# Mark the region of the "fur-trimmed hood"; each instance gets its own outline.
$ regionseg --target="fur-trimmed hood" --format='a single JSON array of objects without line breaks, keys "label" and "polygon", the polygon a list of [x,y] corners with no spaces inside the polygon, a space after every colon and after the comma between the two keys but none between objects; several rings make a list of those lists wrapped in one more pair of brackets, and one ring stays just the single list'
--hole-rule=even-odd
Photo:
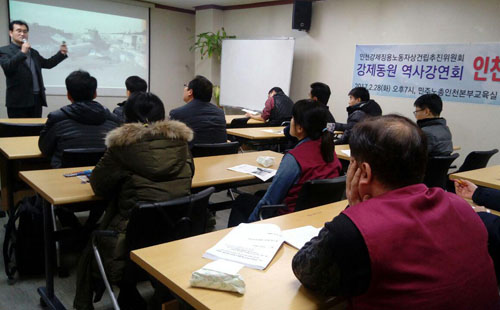
[{"label": "fur-trimmed hood", "polygon": [[193,131],[185,124],[181,122],[172,120],[167,120],[163,121],[155,122],[151,124],[133,123],[127,123],[109,132],[106,137],[105,141],[106,147],[118,147],[130,145],[138,142],[144,138],[160,135],[173,140],[182,140],[188,142],[193,139]]}]

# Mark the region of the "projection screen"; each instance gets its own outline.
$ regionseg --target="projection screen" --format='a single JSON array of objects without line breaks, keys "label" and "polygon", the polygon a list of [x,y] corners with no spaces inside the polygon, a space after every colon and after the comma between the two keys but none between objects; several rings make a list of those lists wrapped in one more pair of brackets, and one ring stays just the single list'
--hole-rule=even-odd
[{"label": "projection screen", "polygon": [[94,0],[77,1],[73,0],[9,0],[10,20],[23,20],[27,22],[30,28],[29,35],[29,41],[32,47],[39,51],[41,55],[47,58],[55,54],[63,41],[67,43],[69,57],[53,69],[42,71],[47,94],[66,94],[64,80],[70,72],[80,69],[87,71],[97,79],[99,96],[123,96],[125,91],[124,81],[128,76],[137,75],[148,81],[149,65],[149,8],[114,2]]}]

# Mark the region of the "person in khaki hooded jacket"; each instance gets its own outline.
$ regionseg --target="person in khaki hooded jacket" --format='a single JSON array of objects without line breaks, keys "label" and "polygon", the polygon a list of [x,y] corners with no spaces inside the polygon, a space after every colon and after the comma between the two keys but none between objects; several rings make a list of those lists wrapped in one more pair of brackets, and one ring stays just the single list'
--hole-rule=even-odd
[{"label": "person in khaki hooded jacket", "polygon": [[[132,95],[124,106],[125,124],[109,133],[106,137],[107,151],[94,169],[90,178],[91,186],[96,194],[110,201],[100,228],[119,232],[118,238],[102,238],[99,245],[105,269],[111,282],[120,283],[121,290],[118,301],[122,309],[141,309],[145,304],[134,285],[124,285],[123,272],[129,257],[125,244],[125,232],[131,211],[139,201],[165,201],[184,196],[189,195],[195,166],[187,143],[193,139],[193,131],[180,121],[164,120],[165,114],[163,103],[155,94],[139,92]],[[74,307],[79,310],[93,309],[92,302],[94,291],[99,300],[104,290],[94,276],[98,274],[94,258],[90,248],[80,259],[77,280],[77,291],[74,302]]]}]

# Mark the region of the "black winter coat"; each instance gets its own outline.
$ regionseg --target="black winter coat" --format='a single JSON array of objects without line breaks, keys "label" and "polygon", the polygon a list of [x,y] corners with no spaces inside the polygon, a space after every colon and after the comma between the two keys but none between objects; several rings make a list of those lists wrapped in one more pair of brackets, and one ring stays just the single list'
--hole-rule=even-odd
[{"label": "black winter coat", "polygon": [[194,99],[183,106],[170,111],[170,118],[184,123],[194,131],[194,138],[190,143],[190,147],[194,144],[215,143],[222,143],[227,142],[226,123],[224,111],[213,104],[209,102],[204,102],[198,99]]},{"label": "black winter coat", "polygon": [[127,100],[124,101],[117,104],[118,106],[113,110],[113,114],[114,114],[120,119],[121,123],[124,123],[125,121],[124,110],[124,106],[127,101]]},{"label": "black winter coat", "polygon": [[99,103],[94,101],[88,101],[86,102],[75,102],[49,114],[44,128],[41,132],[38,144],[41,151],[45,156],[51,158],[51,167],[56,168],[61,167],[61,161],[63,150],[73,148],[105,148],[104,138],[109,131],[119,126],[120,120],[106,108]]},{"label": "black winter coat", "polygon": [[448,127],[444,118],[430,118],[426,119],[418,120],[417,123],[427,137],[427,147],[429,156],[447,156],[451,154],[453,150],[452,135]]},{"label": "black winter coat", "polygon": [[348,116],[346,124],[340,123],[335,123],[335,130],[342,131],[344,132],[341,138],[335,141],[335,144],[348,144],[352,128],[359,122],[368,116],[378,116],[382,115],[382,110],[378,103],[373,100],[367,100],[369,101],[361,102],[352,106],[347,107]]},{"label": "black winter coat", "polygon": [[[29,108],[35,105],[32,93],[33,83],[31,70],[25,62],[27,56],[21,52],[20,47],[13,43],[0,48],[0,63],[5,73],[7,86],[6,93],[6,106],[10,108]],[[54,67],[66,58],[67,56],[59,52],[47,60],[39,54],[35,49],[31,48],[30,51],[32,59],[35,65],[35,69],[37,73],[40,89],[40,96],[42,99],[42,105],[47,107],[44,85],[41,70],[42,68],[49,69]]]}]

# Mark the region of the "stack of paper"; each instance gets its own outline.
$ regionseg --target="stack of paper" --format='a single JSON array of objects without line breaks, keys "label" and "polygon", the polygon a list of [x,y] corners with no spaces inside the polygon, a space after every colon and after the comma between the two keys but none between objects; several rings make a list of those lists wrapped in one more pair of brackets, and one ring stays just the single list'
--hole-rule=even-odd
[{"label": "stack of paper", "polygon": [[214,246],[206,251],[202,257],[215,260],[222,259],[242,264],[250,268],[262,270],[265,269],[273,258],[283,242],[281,231],[277,225],[271,224],[241,224],[232,230]]},{"label": "stack of paper", "polygon": [[276,174],[277,170],[273,169],[266,168],[262,168],[246,164],[241,164],[243,165],[240,165],[228,168],[227,169],[234,171],[253,175],[265,182]]},{"label": "stack of paper", "polygon": [[281,231],[277,225],[271,224],[241,224],[234,228],[222,239],[214,246],[206,251],[202,257],[215,260],[221,259],[241,264],[250,268],[262,270],[267,267],[284,241],[294,247],[298,249],[302,248],[305,243],[317,236],[321,228],[316,228],[312,226],[307,226]]}]

